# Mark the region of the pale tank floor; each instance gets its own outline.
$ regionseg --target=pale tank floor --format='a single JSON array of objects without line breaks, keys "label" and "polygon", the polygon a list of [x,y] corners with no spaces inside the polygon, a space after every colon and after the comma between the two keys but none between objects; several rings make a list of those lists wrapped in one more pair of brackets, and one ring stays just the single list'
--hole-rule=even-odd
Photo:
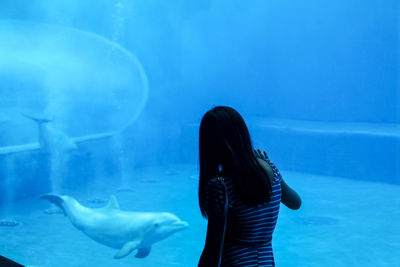
[{"label": "pale tank floor", "polygon": [[[198,179],[196,167],[187,165],[138,171],[126,176],[129,184],[114,186],[102,184],[101,179],[83,191],[64,192],[77,198],[82,204],[92,207],[102,207],[111,193],[117,196],[122,210],[139,211],[167,211],[173,213],[190,224],[188,229],[173,235],[165,240],[155,244],[149,256],[143,259],[134,258],[134,253],[120,260],[113,259],[116,250],[104,246],[90,239],[73,227],[67,218],[48,203],[36,198],[22,201],[0,207],[0,219],[18,222],[18,226],[0,226],[0,254],[27,265],[54,267],[61,266],[122,266],[142,266],[146,267],[161,266],[196,266],[203,247],[206,231],[206,222],[200,215],[197,198]],[[326,267],[349,266],[397,266],[400,261],[400,223],[400,186],[376,183],[282,171],[283,176],[289,185],[296,189],[302,197],[303,205],[299,211],[292,211],[282,206],[273,240],[273,245],[276,264],[281,267],[304,266]]]}]

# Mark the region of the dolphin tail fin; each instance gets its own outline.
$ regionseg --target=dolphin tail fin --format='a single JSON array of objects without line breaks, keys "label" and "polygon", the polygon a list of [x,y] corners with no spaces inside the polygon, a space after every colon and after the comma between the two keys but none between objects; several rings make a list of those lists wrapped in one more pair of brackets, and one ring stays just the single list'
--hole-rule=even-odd
[{"label": "dolphin tail fin", "polygon": [[49,201],[58,207],[66,214],[65,210],[63,206],[63,203],[64,201],[61,196],[52,194],[46,194],[41,196],[40,195],[40,199],[44,199]]},{"label": "dolphin tail fin", "polygon": [[34,121],[40,124],[43,123],[48,123],[54,120],[46,118],[41,118],[29,115],[21,112],[21,114],[25,117]]}]

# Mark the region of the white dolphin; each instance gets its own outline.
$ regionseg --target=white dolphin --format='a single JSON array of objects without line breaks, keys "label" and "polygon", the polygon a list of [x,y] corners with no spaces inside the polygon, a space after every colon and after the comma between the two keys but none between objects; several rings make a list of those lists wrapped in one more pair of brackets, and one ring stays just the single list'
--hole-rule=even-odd
[{"label": "white dolphin", "polygon": [[52,192],[60,192],[63,184],[63,173],[66,173],[67,164],[73,152],[79,153],[78,149],[80,144],[87,141],[99,139],[111,138],[120,132],[111,132],[75,137],[70,137],[60,130],[52,126],[52,119],[36,117],[22,113],[21,114],[25,117],[37,123],[39,136],[38,142],[34,143],[12,146],[0,147],[0,156],[21,153],[30,153],[38,151],[44,152],[49,155],[50,165],[50,174],[52,185]]},{"label": "white dolphin", "polygon": [[23,116],[30,119],[34,121],[38,124],[39,134],[39,142],[31,143],[27,144],[10,146],[0,147],[0,155],[4,155],[21,153],[26,152],[43,151],[52,155],[69,154],[67,153],[76,150],[79,144],[88,141],[92,140],[109,138],[114,136],[119,133],[119,131],[109,132],[97,134],[93,134],[84,136],[76,137],[70,137],[60,130],[55,128],[50,125],[51,119],[39,118],[22,113]]},{"label": "white dolphin", "polygon": [[66,134],[59,130],[51,126],[50,122],[54,121],[52,119],[40,118],[35,117],[22,113],[23,116],[36,122],[38,126],[39,134],[39,142],[41,149],[45,152],[52,154],[62,153],[72,151],[78,148],[77,147],[73,140],[66,135]]},{"label": "white dolphin", "polygon": [[72,197],[49,194],[41,196],[40,198],[48,200],[61,208],[74,226],[92,239],[102,244],[119,250],[113,258],[118,259],[125,257],[135,250],[139,250],[135,256],[136,258],[145,258],[149,253],[153,244],[166,238],[178,231],[188,228],[188,223],[179,219],[178,217],[170,213],[163,212],[159,213],[141,212],[133,212],[121,211],[115,196],[111,196],[108,204],[103,208],[94,209],[85,207]]}]

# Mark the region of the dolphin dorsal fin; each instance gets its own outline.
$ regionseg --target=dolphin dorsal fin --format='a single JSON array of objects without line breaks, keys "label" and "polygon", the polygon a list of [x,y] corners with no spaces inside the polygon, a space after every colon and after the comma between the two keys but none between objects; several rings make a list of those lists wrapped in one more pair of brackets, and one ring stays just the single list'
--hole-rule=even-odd
[{"label": "dolphin dorsal fin", "polygon": [[115,196],[113,195],[111,195],[108,203],[104,208],[107,209],[118,209],[118,210],[120,209],[119,204]]}]

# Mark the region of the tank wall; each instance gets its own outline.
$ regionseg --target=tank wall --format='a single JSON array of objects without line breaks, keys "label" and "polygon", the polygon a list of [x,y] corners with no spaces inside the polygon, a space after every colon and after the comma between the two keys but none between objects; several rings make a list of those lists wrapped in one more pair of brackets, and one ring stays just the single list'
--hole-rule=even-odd
[{"label": "tank wall", "polygon": [[[285,169],[371,180],[398,181],[398,150],[399,134],[390,135],[372,130],[382,123],[393,125],[400,123],[400,93],[399,4],[397,0],[378,1],[340,0],[327,3],[318,1],[186,1],[182,0],[168,1],[82,1],[42,0],[30,1],[28,6],[24,0],[5,0],[0,2],[0,19],[29,21],[74,28],[101,36],[127,49],[139,59],[147,75],[149,86],[147,102],[138,119],[123,132],[120,141],[124,149],[125,169],[168,164],[197,164],[198,124],[203,114],[214,105],[231,105],[240,111],[248,122],[255,144],[270,150],[271,156]],[[290,130],[286,131],[264,126],[253,119],[258,117],[297,121],[335,122],[340,123],[369,123],[372,134],[359,136],[356,128],[353,133],[339,134],[332,132]],[[76,177],[86,173],[88,177],[96,177],[95,171],[103,168],[106,161],[115,155],[108,150],[112,145],[99,142],[91,153],[96,160],[88,161],[83,156],[75,159]],[[370,159],[378,154],[384,155],[377,161],[385,165],[385,174],[377,179]],[[115,163],[113,173],[118,176],[121,171],[120,163]],[[290,144],[295,140],[302,140],[302,145]],[[8,88],[2,83],[2,93]],[[3,165],[2,170],[10,170]],[[343,163],[346,171],[342,171]]]},{"label": "tank wall", "polygon": [[329,4],[318,1],[203,1],[191,4],[179,0],[163,3],[156,1],[136,2],[111,0],[94,3],[78,1],[32,1],[28,6],[19,1],[2,1],[0,14],[1,18],[29,20],[74,27],[102,35],[123,45],[139,57],[149,75],[152,90],[148,108],[154,112],[170,112],[175,120],[181,117],[194,120],[198,118],[197,114],[212,105],[221,103],[235,106],[251,115],[309,120],[342,121],[398,122],[397,102],[399,47],[398,1],[335,1]]}]

